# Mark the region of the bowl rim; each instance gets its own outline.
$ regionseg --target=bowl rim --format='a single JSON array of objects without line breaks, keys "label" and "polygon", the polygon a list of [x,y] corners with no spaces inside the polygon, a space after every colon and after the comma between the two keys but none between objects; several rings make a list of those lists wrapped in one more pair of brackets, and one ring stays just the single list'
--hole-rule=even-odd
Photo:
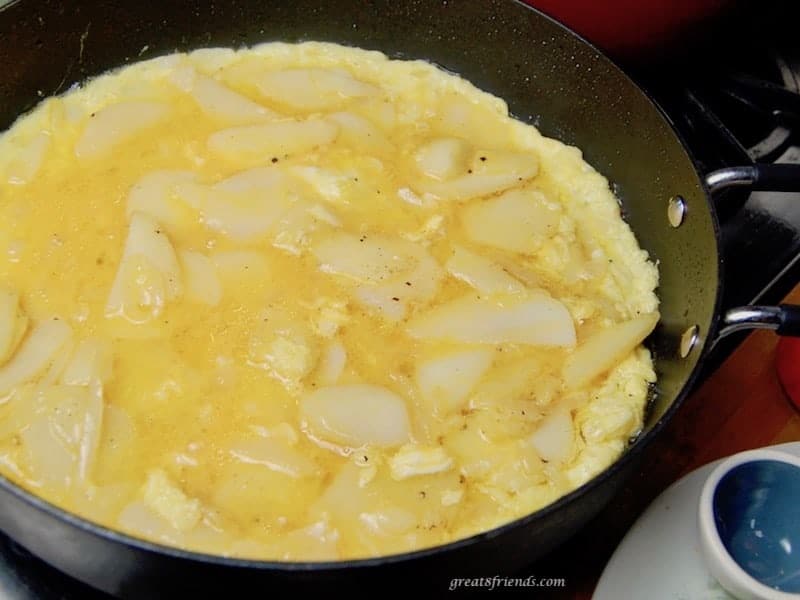
[{"label": "bowl rim", "polygon": [[776,461],[791,465],[800,470],[800,458],[783,451],[765,448],[739,452],[723,460],[709,475],[703,485],[698,506],[698,526],[701,550],[709,569],[716,580],[729,592],[738,598],[751,598],[763,600],[800,600],[800,593],[784,592],[764,584],[745,571],[730,554],[719,535],[714,516],[714,497],[718,486],[722,479],[735,468],[743,464],[764,461]]}]

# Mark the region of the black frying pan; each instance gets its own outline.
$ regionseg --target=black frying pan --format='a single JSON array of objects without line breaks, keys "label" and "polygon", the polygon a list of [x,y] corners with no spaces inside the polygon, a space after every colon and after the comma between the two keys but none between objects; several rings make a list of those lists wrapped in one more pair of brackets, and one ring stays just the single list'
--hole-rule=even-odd
[{"label": "black frying pan", "polygon": [[30,551],[62,570],[101,589],[127,597],[214,596],[248,588],[266,595],[291,585],[359,587],[446,586],[451,577],[509,573],[535,560],[575,533],[607,504],[632,470],[643,448],[672,416],[691,387],[708,348],[717,337],[740,328],[769,327],[781,333],[800,333],[800,311],[797,307],[737,309],[719,314],[720,266],[717,223],[707,194],[728,184],[777,189],[800,188],[798,173],[790,167],[750,168],[713,173],[704,182],[673,128],[643,92],[594,48],[554,22],[516,0],[327,0],[266,0],[123,2],[96,0],[18,0],[0,13],[0,129],[45,96],[64,91],[73,83],[133,60],[204,46],[235,46],[273,40],[324,40],[383,51],[393,57],[425,59],[441,65],[506,100],[513,114],[538,126],[543,133],[583,149],[586,160],[610,179],[623,201],[625,215],[640,243],[660,263],[661,322],[650,342],[655,353],[658,381],[644,432],[612,467],[569,495],[538,512],[491,532],[435,549],[380,559],[322,564],[294,564],[231,560],[183,552],[132,539],[75,518],[28,494],[5,479],[0,479],[0,527]]}]

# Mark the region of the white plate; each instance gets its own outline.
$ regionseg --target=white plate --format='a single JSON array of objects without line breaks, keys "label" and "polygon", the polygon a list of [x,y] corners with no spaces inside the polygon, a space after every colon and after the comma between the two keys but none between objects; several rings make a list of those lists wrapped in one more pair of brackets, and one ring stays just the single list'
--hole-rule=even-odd
[{"label": "white plate", "polygon": [[[699,535],[697,529],[697,508],[703,483],[720,460],[703,466],[671,485],[643,513],[625,536],[608,563],[596,587],[592,600],[619,600],[625,598],[645,598],[649,600],[728,600],[733,598],[726,593],[707,571],[701,554]],[[800,441],[771,447],[800,457]]]}]

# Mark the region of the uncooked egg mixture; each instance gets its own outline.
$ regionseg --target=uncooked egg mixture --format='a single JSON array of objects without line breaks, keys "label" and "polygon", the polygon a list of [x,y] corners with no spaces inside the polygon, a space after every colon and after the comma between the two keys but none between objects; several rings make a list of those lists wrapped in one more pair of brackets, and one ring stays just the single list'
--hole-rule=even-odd
[{"label": "uncooked egg mixture", "polygon": [[425,548],[476,534],[537,510],[584,483],[614,462],[642,425],[648,387],[656,378],[644,341],[658,321],[657,270],[626,224],[606,180],[572,148],[509,116],[505,102],[423,61],[390,60],[382,53],[322,43],[272,43],[245,49],[207,49],[137,62],[45,100],[0,136],[0,471],[31,492],[77,515],[149,541],[221,555],[299,561],[369,557]]}]

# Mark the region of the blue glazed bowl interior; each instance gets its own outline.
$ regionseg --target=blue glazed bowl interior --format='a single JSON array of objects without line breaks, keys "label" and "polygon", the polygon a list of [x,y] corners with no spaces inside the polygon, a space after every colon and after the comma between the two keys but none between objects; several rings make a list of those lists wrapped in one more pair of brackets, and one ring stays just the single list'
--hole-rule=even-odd
[{"label": "blue glazed bowl interior", "polygon": [[783,592],[800,593],[800,467],[776,460],[758,460],[738,465],[730,470],[719,482],[713,496],[714,519],[721,541],[731,556],[745,572],[763,584]]}]

